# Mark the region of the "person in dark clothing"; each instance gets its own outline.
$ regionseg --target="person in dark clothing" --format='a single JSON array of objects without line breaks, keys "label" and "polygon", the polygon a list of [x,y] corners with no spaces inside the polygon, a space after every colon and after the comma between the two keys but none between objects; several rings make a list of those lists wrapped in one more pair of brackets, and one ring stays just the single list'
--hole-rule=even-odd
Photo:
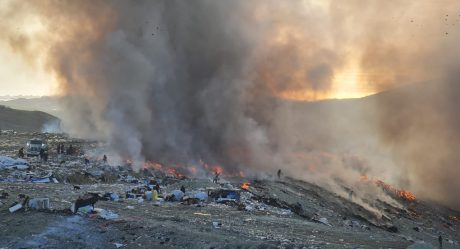
[{"label": "person in dark clothing", "polygon": [[74,151],[72,144],[71,146],[70,144],[67,152],[68,155],[73,155]]},{"label": "person in dark clothing", "polygon": [[89,160],[86,156],[84,160],[86,166],[87,165],[88,165],[90,161]]},{"label": "person in dark clothing", "polygon": [[443,244],[441,243],[443,243],[443,239],[441,235],[439,235],[438,240],[439,244],[439,248],[442,249],[443,248]]},{"label": "person in dark clothing", "polygon": [[18,155],[19,158],[24,158],[24,149],[22,146],[19,150]]},{"label": "person in dark clothing", "polygon": [[181,191],[181,192],[185,193],[185,187],[182,185],[180,189]]},{"label": "person in dark clothing", "polygon": [[160,191],[160,185],[158,183],[155,185],[155,189],[159,195]]},{"label": "person in dark clothing", "polygon": [[44,153],[45,151],[42,147],[39,152],[40,159],[42,159],[42,161],[44,157]]},{"label": "person in dark clothing", "polygon": [[216,170],[215,175],[213,180],[213,184],[214,183],[218,184],[219,180],[219,175],[220,175]]},{"label": "person in dark clothing", "polygon": [[352,201],[354,193],[353,189],[352,191],[351,189],[349,192],[349,201]]},{"label": "person in dark clothing", "polygon": [[48,152],[46,149],[43,154],[43,161],[46,162],[48,161]]},{"label": "person in dark clothing", "polygon": [[277,172],[278,179],[280,179],[282,174],[282,172],[280,168]]},{"label": "person in dark clothing", "polygon": [[103,162],[105,162],[106,164],[107,160],[107,157],[104,153],[103,158]]}]

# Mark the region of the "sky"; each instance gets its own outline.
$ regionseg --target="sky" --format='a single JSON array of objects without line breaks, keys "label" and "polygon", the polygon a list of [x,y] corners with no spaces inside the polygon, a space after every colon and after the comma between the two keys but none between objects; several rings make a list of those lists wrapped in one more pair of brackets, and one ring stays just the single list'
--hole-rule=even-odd
[{"label": "sky", "polygon": [[56,84],[54,78],[48,73],[41,68],[34,65],[29,64],[22,59],[22,57],[15,53],[6,45],[2,44],[0,48],[0,96],[8,95],[13,96],[25,95],[28,96],[40,96],[51,95],[55,93]]},{"label": "sky", "polygon": [[[5,33],[3,39],[0,39],[0,96],[10,95],[15,96],[19,95],[36,96],[53,95],[56,91],[57,83],[53,76],[43,66],[43,56],[42,52],[38,50],[33,54],[29,55],[34,59],[27,59],[14,49],[14,43]],[[11,23],[7,21],[12,19],[7,15],[7,7],[15,1],[7,0],[2,0],[0,3],[0,19],[3,23],[7,23],[8,28],[20,34],[32,36],[43,30],[40,19],[33,15],[21,15],[21,18],[15,19]]]}]

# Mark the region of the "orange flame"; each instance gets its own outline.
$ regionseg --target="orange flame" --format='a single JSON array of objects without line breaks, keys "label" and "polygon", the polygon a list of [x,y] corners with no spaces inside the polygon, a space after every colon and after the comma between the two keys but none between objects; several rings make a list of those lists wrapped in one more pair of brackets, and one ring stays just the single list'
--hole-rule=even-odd
[{"label": "orange flame", "polygon": [[388,184],[387,184],[380,180],[375,181],[376,185],[387,191],[395,193],[397,196],[408,201],[415,201],[415,195],[408,191],[402,190],[397,189]]},{"label": "orange flame", "polygon": [[170,168],[166,171],[170,174],[173,175],[178,178],[182,178],[186,176],[184,175],[177,170],[178,169],[172,168]]},{"label": "orange flame", "polygon": [[192,166],[187,168],[189,169],[188,170],[191,174],[196,175],[198,171],[197,168],[198,167]]},{"label": "orange flame", "polygon": [[163,170],[163,166],[161,164],[154,162],[150,161],[146,161],[145,163],[144,161],[144,169],[148,169],[149,168],[157,170]]},{"label": "orange flame", "polygon": [[451,215],[449,215],[448,218],[450,220],[456,222],[460,221],[460,220],[457,216]]},{"label": "orange flame", "polygon": [[[211,173],[217,173],[220,175],[224,175],[230,177],[244,177],[245,175],[244,171],[228,172],[228,171],[224,173],[224,168],[220,165],[214,165],[212,166],[200,160],[200,164],[190,165],[176,164],[168,165],[164,165],[157,162],[151,161],[146,161],[142,164],[144,169],[152,169],[156,170],[181,178],[187,175],[192,175],[192,176],[196,175],[204,169],[205,170]],[[128,164],[133,162],[130,160],[125,160]]]},{"label": "orange flame", "polygon": [[360,176],[360,181],[363,182],[368,182],[369,181],[369,177],[365,175],[361,175],[363,176]]},{"label": "orange flame", "polygon": [[[398,189],[382,181],[377,179],[372,181],[379,187],[388,192],[390,192],[394,194],[398,197],[407,201],[412,202],[416,200],[415,196],[412,192],[400,189]],[[370,182],[371,180],[368,176],[364,175],[360,176],[360,181],[363,182]]]},{"label": "orange flame", "polygon": [[395,190],[398,196],[408,201],[412,201],[411,202],[416,200],[416,198],[414,194],[412,192],[403,190]]},{"label": "orange flame", "polygon": [[217,165],[216,165],[212,167],[212,171],[219,174],[222,174],[224,170],[223,169],[221,166]]},{"label": "orange flame", "polygon": [[250,186],[250,183],[248,182],[244,182],[243,184],[242,182],[241,189],[246,190],[248,190]]}]

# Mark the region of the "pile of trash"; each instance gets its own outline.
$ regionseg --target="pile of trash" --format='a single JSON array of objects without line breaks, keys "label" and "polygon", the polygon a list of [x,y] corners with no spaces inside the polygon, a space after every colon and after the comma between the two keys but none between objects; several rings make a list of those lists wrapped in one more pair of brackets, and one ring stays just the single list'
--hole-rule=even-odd
[{"label": "pile of trash", "polygon": [[10,157],[6,156],[0,156],[0,170],[5,169],[14,169],[25,170],[29,168],[29,164],[27,160],[19,158],[18,159],[14,159]]},{"label": "pile of trash", "polygon": [[[75,214],[77,213],[82,215],[86,215],[89,217],[98,217],[107,220],[111,220],[118,219],[119,215],[114,212],[107,210],[99,208],[95,208],[94,205],[98,200],[103,200],[105,198],[96,193],[87,193],[76,200],[71,206],[70,211]],[[118,199],[118,196],[113,195],[113,199]]]},{"label": "pile of trash", "polygon": [[[20,210],[30,210],[28,209],[37,210],[49,210],[50,208],[50,202],[49,198],[31,198],[28,196],[24,195],[20,195],[18,196],[19,200],[12,203],[8,209],[11,214]],[[4,192],[1,195],[0,199],[6,199],[9,197],[8,193]]]}]

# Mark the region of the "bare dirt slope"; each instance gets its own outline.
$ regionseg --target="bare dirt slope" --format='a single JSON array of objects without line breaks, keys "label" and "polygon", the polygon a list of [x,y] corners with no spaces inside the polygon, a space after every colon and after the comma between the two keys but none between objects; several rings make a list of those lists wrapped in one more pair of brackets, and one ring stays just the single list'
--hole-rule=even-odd
[{"label": "bare dirt slope", "polygon": [[38,132],[42,131],[45,125],[59,126],[60,120],[53,116],[44,112],[38,111],[28,111],[18,110],[10,108],[4,106],[0,106],[0,130],[14,130],[20,132]]}]

